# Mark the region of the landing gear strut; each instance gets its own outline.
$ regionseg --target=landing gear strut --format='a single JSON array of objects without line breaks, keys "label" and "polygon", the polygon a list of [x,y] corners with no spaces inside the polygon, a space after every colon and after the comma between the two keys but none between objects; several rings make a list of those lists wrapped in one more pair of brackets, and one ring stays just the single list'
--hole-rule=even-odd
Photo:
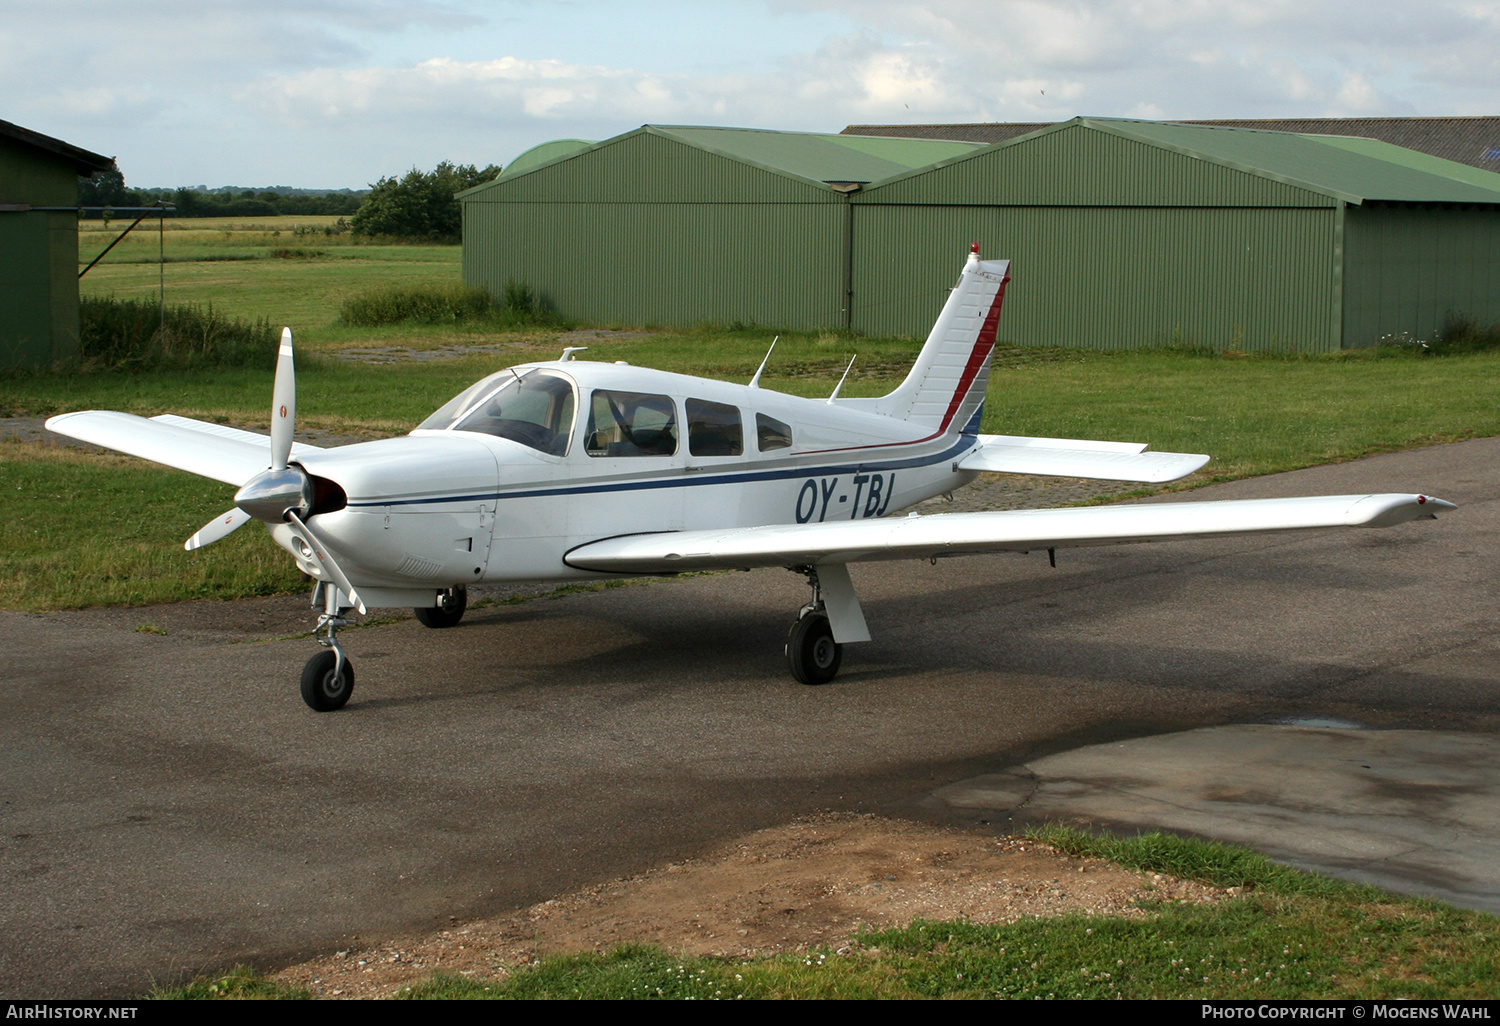
[{"label": "landing gear strut", "polygon": [[[319,583],[326,609],[319,617],[315,637],[324,650],[312,657],[305,665],[301,675],[300,688],[303,699],[310,708],[320,712],[334,711],[344,706],[352,694],[354,686],[354,673],[352,665],[337,642],[336,631],[350,623],[343,615],[350,607],[339,606],[340,591],[336,586]],[[325,632],[327,637],[318,637],[319,632]]]},{"label": "landing gear strut", "polygon": [[795,570],[807,577],[812,588],[812,601],[800,609],[798,618],[790,630],[785,648],[785,653],[789,669],[796,680],[805,685],[822,685],[834,679],[841,664],[843,646],[835,641],[823,598],[816,567],[806,567]]},{"label": "landing gear strut", "polygon": [[436,607],[418,607],[413,610],[418,621],[428,628],[438,629],[456,626],[462,618],[466,608],[466,589],[460,586],[448,589],[439,594]]}]

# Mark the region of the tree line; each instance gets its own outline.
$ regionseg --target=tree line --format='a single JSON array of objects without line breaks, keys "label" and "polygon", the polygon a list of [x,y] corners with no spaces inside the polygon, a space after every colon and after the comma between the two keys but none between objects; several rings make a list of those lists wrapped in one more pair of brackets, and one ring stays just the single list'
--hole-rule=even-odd
[{"label": "tree line", "polygon": [[[325,215],[348,216],[356,212],[367,193],[342,190],[321,193],[308,190],[285,192],[269,189],[258,190],[225,188],[212,190],[155,188],[129,189],[117,165],[108,169],[78,180],[78,202],[81,207],[123,208],[151,206],[159,202],[173,204],[179,217],[236,217],[294,215]],[[93,210],[80,213],[85,218],[101,218],[106,211]]]},{"label": "tree line", "polygon": [[[431,173],[414,169],[400,177],[383,177],[366,192],[289,193],[269,190],[128,189],[118,166],[79,179],[79,206],[84,207],[146,207],[162,201],[175,205],[178,217],[235,217],[319,215],[350,216],[351,233],[368,237],[455,244],[461,237],[461,210],[455,194],[498,177],[502,168],[493,164],[480,168],[443,161]],[[102,212],[92,211],[81,216],[98,218]]]}]

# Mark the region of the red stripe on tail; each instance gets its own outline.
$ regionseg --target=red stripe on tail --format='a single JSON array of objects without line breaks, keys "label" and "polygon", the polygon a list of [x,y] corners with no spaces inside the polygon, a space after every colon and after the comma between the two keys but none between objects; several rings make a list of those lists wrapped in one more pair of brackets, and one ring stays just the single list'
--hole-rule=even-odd
[{"label": "red stripe on tail", "polygon": [[989,357],[996,340],[998,324],[1006,283],[1010,280],[1008,274],[1002,281],[988,311],[957,387],[936,434],[941,434],[947,430],[972,385],[975,378]]}]

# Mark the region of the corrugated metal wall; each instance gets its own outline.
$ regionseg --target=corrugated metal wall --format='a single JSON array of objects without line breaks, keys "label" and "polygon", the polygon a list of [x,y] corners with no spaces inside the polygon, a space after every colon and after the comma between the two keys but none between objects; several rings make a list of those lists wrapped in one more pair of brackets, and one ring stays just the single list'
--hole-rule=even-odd
[{"label": "corrugated metal wall", "polygon": [[1487,207],[1461,207],[1418,204],[1372,204],[1348,208],[1345,219],[1344,346],[1356,347],[1374,344],[1383,336],[1404,332],[1415,338],[1432,339],[1450,314],[1477,318],[1484,326],[1500,322],[1500,210]]},{"label": "corrugated metal wall", "polygon": [[1123,348],[1164,345],[1312,352],[1338,347],[1334,297],[1335,200],[1304,189],[1084,126],[1069,126],[1017,145],[992,150],[874,188],[855,197],[854,327],[871,334],[921,334],[926,330],[970,243],[978,240],[985,255],[1014,261],[1001,336],[1017,344]]},{"label": "corrugated metal wall", "polygon": [[854,329],[869,334],[926,334],[973,241],[986,257],[1013,260],[1000,338],[1014,344],[1122,348],[1163,345],[1305,352],[1334,350],[1339,344],[1332,318],[1334,209],[1242,208],[855,205]]},{"label": "corrugated metal wall", "polygon": [[1109,348],[1179,345],[1303,352],[1366,344],[1389,332],[1431,335],[1449,311],[1500,321],[1500,210],[1409,204],[1344,205],[1333,196],[1088,125],[1071,125],[896,179],[849,196],[642,129],[558,163],[490,186],[465,199],[465,277],[498,293],[511,278],[536,286],[564,315],[600,323],[665,324],[742,321],[795,329],[843,325],[846,266],[853,287],[853,329],[875,335],[925,335],[975,240],[987,257],[1014,260],[1001,336],[1014,343]]},{"label": "corrugated metal wall", "polygon": [[[71,212],[0,212],[0,366],[37,365],[76,354],[79,319],[77,215]],[[77,203],[77,172],[70,162],[7,142],[0,142],[0,203],[30,203],[39,206],[71,206]]]},{"label": "corrugated metal wall", "polygon": [[595,322],[674,325],[739,321],[800,329],[842,324],[846,203],[840,193],[732,160],[643,130],[613,143],[489,187],[464,199],[465,281],[487,285],[498,296],[511,278],[532,285],[563,315]]},{"label": "corrugated metal wall", "polygon": [[1150,206],[1335,207],[1334,199],[1293,185],[1120,136],[1094,126],[1069,125],[1016,144],[981,150],[970,156],[894,180],[856,195],[854,202],[1050,206]]}]

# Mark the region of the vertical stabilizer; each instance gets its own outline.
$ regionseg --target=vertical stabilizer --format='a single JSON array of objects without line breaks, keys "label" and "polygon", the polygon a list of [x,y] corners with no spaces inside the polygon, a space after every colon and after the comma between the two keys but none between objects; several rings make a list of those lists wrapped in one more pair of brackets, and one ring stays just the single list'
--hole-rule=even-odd
[{"label": "vertical stabilizer", "polygon": [[982,406],[1010,261],[980,261],[976,243],[960,275],[909,375],[898,389],[874,403],[875,411],[925,427],[937,434],[969,430]]}]

